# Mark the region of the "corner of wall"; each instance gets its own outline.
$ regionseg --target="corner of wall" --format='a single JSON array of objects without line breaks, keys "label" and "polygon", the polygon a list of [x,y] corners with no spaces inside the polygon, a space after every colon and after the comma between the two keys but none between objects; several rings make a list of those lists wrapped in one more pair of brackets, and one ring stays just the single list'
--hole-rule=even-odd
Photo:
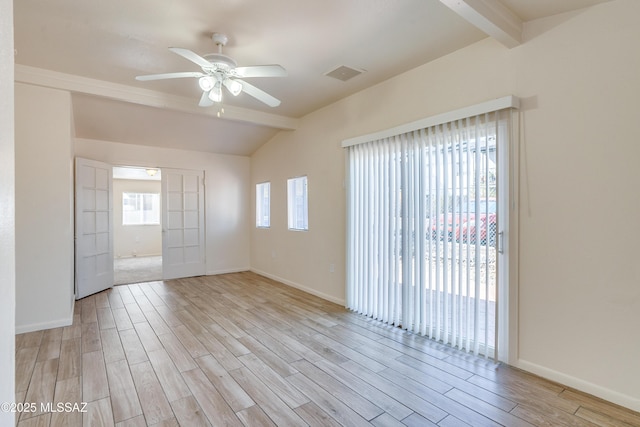
[{"label": "corner of wall", "polygon": [[345,308],[346,302],[344,299],[336,298],[332,296],[316,290],[297,283],[269,273],[253,268],[248,270],[254,273],[268,278],[279,282],[292,287],[303,291],[339,305]]},{"label": "corner of wall", "polygon": [[[73,141],[70,130],[71,93],[65,91],[46,88],[16,82],[14,107],[15,117],[15,207],[16,211],[15,228],[15,271],[16,277],[15,300],[15,319],[17,332],[65,326],[71,322],[72,301],[74,297],[74,223],[73,170],[72,165]],[[33,126],[33,117],[39,117],[39,126]],[[33,168],[39,169],[40,174],[31,174]]]},{"label": "corner of wall", "polygon": [[68,315],[61,318],[47,321],[43,322],[32,323],[26,324],[15,324],[15,333],[18,334],[26,333],[36,331],[51,329],[68,326],[72,325],[73,321],[74,312],[75,306],[74,302],[76,297],[72,294],[71,302],[71,306],[70,311]]}]

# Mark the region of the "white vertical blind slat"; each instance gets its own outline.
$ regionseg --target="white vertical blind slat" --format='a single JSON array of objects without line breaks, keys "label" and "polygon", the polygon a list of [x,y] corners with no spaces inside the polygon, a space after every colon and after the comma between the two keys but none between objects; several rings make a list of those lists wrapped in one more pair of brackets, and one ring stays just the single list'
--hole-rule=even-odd
[{"label": "white vertical blind slat", "polygon": [[401,300],[402,301],[401,308],[402,310],[401,323],[405,329],[409,327],[407,317],[410,310],[407,294],[411,285],[410,263],[408,261],[410,257],[409,226],[410,228],[410,210],[411,192],[409,178],[408,162],[406,158],[408,155],[406,135],[401,135],[402,165],[401,188],[405,190],[402,194],[401,203],[401,213],[402,223],[401,227],[402,269],[402,285],[401,289],[402,293]]},{"label": "white vertical blind slat", "polygon": [[[485,187],[485,205],[489,207],[490,199],[490,183],[492,180],[490,169],[490,143],[489,139],[493,137],[495,142],[495,133],[490,130],[490,117],[493,116],[489,113],[485,113],[485,160],[485,164],[484,173],[487,178],[484,183]],[[490,283],[489,280],[489,269],[486,267],[484,272],[485,278],[485,284],[483,292],[484,300],[484,323],[485,327],[484,342],[484,349],[482,352],[486,357],[490,356],[489,340],[490,332],[489,314],[490,310],[489,301],[490,303],[489,292]],[[486,260],[490,260],[489,246],[490,248],[489,235],[489,220],[487,216],[485,224],[487,231],[484,237],[485,243],[483,250]]]},{"label": "white vertical blind slat", "polygon": [[[426,206],[428,193],[427,188],[427,168],[420,167],[420,199],[418,218],[419,218],[417,235],[419,236],[419,254],[425,254],[427,245],[426,236],[427,231],[425,226],[426,224],[427,213]],[[418,323],[413,330],[422,330],[423,326],[426,322],[425,315],[426,314],[423,308],[426,292],[425,287],[425,283],[427,279],[427,259],[423,256],[417,257],[420,261],[420,279],[419,286],[416,286],[416,307]],[[419,142],[418,148],[419,152],[418,166],[423,166],[426,162],[426,144],[424,130],[416,131],[414,136]]]},{"label": "white vertical blind slat", "polygon": [[391,222],[390,219],[391,215],[390,206],[390,194],[392,190],[390,186],[390,168],[387,166],[391,163],[390,154],[390,148],[388,143],[382,144],[382,156],[380,166],[382,169],[381,174],[383,178],[382,188],[383,196],[381,211],[383,215],[382,242],[383,263],[382,294],[383,302],[382,319],[390,319],[390,303],[389,292],[391,285],[390,263],[386,261],[392,257],[390,231]]},{"label": "white vertical blind slat", "polygon": [[[469,350],[471,342],[471,329],[473,324],[472,320],[471,305],[471,294],[472,290],[471,275],[471,246],[467,243],[466,252],[466,258],[468,261],[466,264],[466,270],[467,278],[465,284],[465,302],[464,315],[465,325],[464,330],[465,338],[461,347]],[[471,178],[471,169],[470,165],[472,160],[470,147],[472,139],[475,139],[471,131],[472,127],[471,118],[468,117],[465,124],[464,135],[467,146],[465,151],[467,168],[466,173],[466,189],[470,191],[472,179]],[[468,225],[470,221],[471,199],[467,196],[466,201],[466,219]],[[467,242],[470,242],[470,231],[471,227],[468,226],[464,232]]]},{"label": "white vertical blind slat", "polygon": [[[480,346],[479,336],[480,332],[479,311],[480,303],[478,281],[481,272],[480,245],[480,240],[476,235],[474,252],[475,254],[475,260],[474,264],[475,268],[474,275],[475,280],[472,282],[472,286],[474,298],[474,308],[473,329],[472,342],[474,343],[473,352],[478,354]],[[475,177],[474,212],[478,212],[480,208],[480,199],[481,197],[480,190],[481,162],[479,146],[479,139],[481,139],[478,116],[476,116],[474,129],[475,137]],[[475,230],[479,230],[480,216],[475,214],[474,221]]]},{"label": "white vertical blind slat", "polygon": [[441,299],[442,307],[441,316],[440,320],[442,327],[436,329],[441,332],[437,336],[437,340],[446,340],[449,326],[448,320],[449,312],[449,294],[447,291],[450,281],[450,266],[452,265],[447,262],[451,248],[450,247],[452,242],[448,235],[449,231],[449,213],[451,209],[449,196],[445,190],[449,188],[450,182],[450,153],[446,130],[446,124],[440,126],[440,136],[443,155],[442,159],[443,163],[443,188],[440,189],[443,199],[443,206],[444,210],[442,214],[443,220],[443,260],[442,258],[443,266],[442,270],[443,274],[443,279],[440,283],[439,295]]}]

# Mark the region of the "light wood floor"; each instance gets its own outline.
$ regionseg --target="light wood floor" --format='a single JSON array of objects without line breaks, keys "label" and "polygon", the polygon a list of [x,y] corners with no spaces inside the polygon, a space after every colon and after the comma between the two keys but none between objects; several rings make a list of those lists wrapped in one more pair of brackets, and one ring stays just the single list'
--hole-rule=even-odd
[{"label": "light wood floor", "polygon": [[[470,356],[432,341],[348,312],[344,308],[251,273],[232,274],[116,287],[77,302],[72,326],[16,336],[16,385],[18,402],[37,403],[38,412],[21,413],[18,426],[197,426],[201,425],[432,426],[640,426],[639,414],[502,365]],[[87,403],[86,412],[40,412],[40,403]]]}]

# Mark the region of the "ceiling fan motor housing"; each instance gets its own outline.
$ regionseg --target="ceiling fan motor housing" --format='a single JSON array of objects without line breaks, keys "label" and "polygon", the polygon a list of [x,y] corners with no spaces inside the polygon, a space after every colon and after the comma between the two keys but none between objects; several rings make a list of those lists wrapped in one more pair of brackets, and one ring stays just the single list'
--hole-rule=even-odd
[{"label": "ceiling fan motor housing", "polygon": [[[209,54],[203,55],[203,57],[212,64],[211,72],[220,71],[229,72],[237,67],[237,63],[231,58],[225,55],[213,53]],[[204,71],[209,71],[208,69]]]}]

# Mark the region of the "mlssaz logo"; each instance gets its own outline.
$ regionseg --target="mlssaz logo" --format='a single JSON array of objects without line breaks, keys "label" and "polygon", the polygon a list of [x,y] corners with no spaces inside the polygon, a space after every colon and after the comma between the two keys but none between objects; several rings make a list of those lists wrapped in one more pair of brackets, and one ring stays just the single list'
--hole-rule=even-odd
[{"label": "mlssaz logo", "polygon": [[61,402],[56,403],[50,402],[45,403],[41,403],[40,407],[41,412],[46,413],[50,412],[53,413],[67,413],[74,412],[87,413],[87,403],[85,402],[76,403],[66,402],[65,403]]}]

